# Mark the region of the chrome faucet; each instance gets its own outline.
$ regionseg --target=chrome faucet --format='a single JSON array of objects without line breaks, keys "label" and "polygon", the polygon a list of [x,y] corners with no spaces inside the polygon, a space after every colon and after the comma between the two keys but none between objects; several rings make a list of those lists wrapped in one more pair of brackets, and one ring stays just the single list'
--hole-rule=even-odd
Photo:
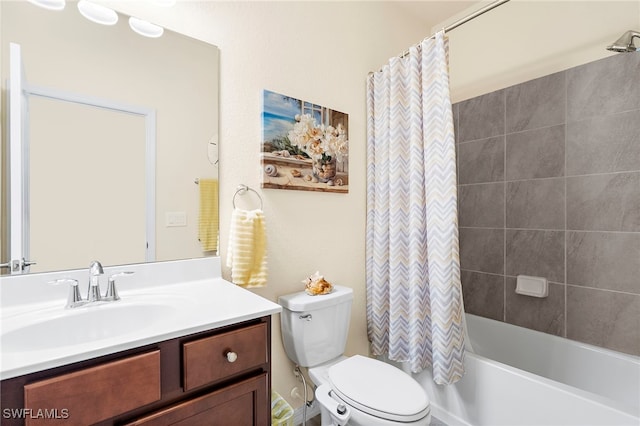
[{"label": "chrome faucet", "polygon": [[100,262],[94,261],[90,263],[89,275],[89,283],[87,299],[83,300],[78,288],[78,281],[74,279],[64,278],[50,281],[49,284],[59,285],[60,284],[70,284],[66,307],[66,309],[74,308],[94,302],[102,301],[107,302],[113,302],[120,299],[116,289],[115,281],[117,277],[134,274],[134,272],[127,271],[114,274],[109,277],[108,283],[108,287],[104,296],[101,295],[99,281],[99,277],[105,273]]},{"label": "chrome faucet", "polygon": [[103,267],[99,261],[93,261],[90,265],[90,276],[88,292],[87,301],[92,302],[101,300],[101,296],[99,282],[99,276],[104,274]]}]

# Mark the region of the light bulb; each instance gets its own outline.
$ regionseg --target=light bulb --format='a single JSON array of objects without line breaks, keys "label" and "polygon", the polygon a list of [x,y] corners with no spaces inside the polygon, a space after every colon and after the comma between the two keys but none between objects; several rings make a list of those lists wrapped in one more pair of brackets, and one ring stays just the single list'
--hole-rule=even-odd
[{"label": "light bulb", "polygon": [[50,10],[54,10],[59,11],[64,9],[65,7],[65,0],[27,0],[31,3],[40,7]]},{"label": "light bulb", "polygon": [[96,4],[86,0],[80,0],[77,5],[80,12],[84,17],[93,22],[105,25],[115,25],[118,21],[118,14],[113,10],[104,6]]},{"label": "light bulb", "polygon": [[141,35],[146,37],[157,38],[163,36],[164,29],[159,26],[138,18],[130,17],[129,20],[129,25],[132,30],[137,33]]}]

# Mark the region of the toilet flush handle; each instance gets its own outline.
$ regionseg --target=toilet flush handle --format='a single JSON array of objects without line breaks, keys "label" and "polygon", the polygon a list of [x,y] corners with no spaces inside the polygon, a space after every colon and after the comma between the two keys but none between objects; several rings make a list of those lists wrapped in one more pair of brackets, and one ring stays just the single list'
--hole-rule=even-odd
[{"label": "toilet flush handle", "polygon": [[301,315],[300,314],[299,319],[303,319],[307,321],[311,321],[312,319],[312,314],[304,314],[306,315]]}]

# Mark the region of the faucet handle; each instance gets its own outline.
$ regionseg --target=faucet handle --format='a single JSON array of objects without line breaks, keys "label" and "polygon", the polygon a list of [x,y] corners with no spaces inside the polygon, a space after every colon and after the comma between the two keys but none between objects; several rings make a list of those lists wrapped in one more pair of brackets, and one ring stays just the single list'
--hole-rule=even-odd
[{"label": "faucet handle", "polygon": [[129,271],[125,271],[111,275],[108,280],[108,286],[104,298],[104,300],[112,301],[116,301],[120,299],[115,284],[115,279],[118,277],[134,274],[134,272]]},{"label": "faucet handle", "polygon": [[78,284],[78,280],[74,279],[67,278],[57,279],[58,280],[49,281],[48,284],[57,285],[66,284],[70,284],[68,293],[67,302],[65,308],[66,309],[72,308],[81,305],[85,302],[82,298],[79,291]]}]

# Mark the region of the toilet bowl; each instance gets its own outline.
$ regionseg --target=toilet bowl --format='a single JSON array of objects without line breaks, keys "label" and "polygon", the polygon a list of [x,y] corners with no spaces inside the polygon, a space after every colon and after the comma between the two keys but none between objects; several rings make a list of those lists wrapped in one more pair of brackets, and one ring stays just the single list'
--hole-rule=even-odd
[{"label": "toilet bowl", "polygon": [[314,383],[319,386],[324,385],[331,391],[331,397],[347,406],[351,412],[349,425],[388,426],[401,424],[414,426],[421,425],[429,425],[431,417],[429,400],[424,390],[414,379],[399,369],[381,361],[359,355],[349,357],[341,357],[337,360],[320,366],[309,368],[309,375]]},{"label": "toilet bowl", "polygon": [[424,389],[410,376],[398,368],[378,360],[359,355],[348,357],[344,356],[353,292],[347,287],[335,286],[331,294],[320,296],[311,296],[301,292],[279,297],[279,303],[284,307],[281,316],[282,333],[285,350],[290,359],[299,366],[308,368],[309,376],[316,386],[315,396],[320,404],[322,425],[383,426],[418,426],[429,425],[431,417],[429,399]]}]

